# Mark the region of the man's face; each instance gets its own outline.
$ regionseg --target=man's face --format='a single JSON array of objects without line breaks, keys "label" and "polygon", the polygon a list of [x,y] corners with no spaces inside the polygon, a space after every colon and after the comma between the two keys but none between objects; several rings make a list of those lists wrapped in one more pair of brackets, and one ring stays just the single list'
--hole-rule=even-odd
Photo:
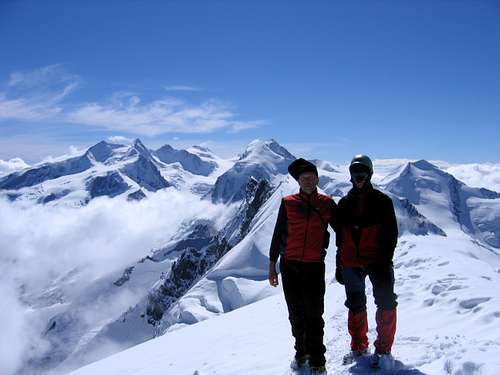
[{"label": "man's face", "polygon": [[362,189],[368,180],[370,176],[370,174],[368,168],[362,165],[357,164],[359,165],[355,165],[351,166],[350,170],[351,178],[353,182],[357,188]]},{"label": "man's face", "polygon": [[303,172],[299,177],[298,182],[301,189],[307,192],[309,192],[315,190],[319,181],[318,176],[313,172]]}]

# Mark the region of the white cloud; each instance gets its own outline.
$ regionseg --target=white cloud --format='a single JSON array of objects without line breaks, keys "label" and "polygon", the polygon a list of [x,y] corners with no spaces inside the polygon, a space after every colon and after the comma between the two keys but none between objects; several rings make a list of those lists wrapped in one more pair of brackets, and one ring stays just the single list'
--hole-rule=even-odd
[{"label": "white cloud", "polygon": [[[65,138],[53,139],[46,137],[28,134],[30,135],[0,136],[0,158],[5,160],[14,157],[19,157],[29,164],[35,164],[41,161],[40,160],[49,158],[56,159],[50,156],[48,158],[47,155],[51,155],[55,156],[60,155],[75,155],[75,149],[71,150],[71,145],[68,150],[68,142],[65,142]],[[79,151],[84,150],[96,142],[91,142],[72,145]]]},{"label": "white cloud", "polygon": [[35,164],[38,165],[46,163],[52,163],[64,160],[73,157],[81,155],[85,152],[87,148],[86,147],[80,148],[74,145],[69,145],[71,146],[67,147],[67,151],[62,154],[57,154],[57,156],[47,155],[39,162]]},{"label": "white cloud", "polygon": [[210,100],[198,105],[188,104],[176,98],[165,98],[142,104],[140,98],[135,95],[126,95],[122,93],[118,96],[114,96],[109,104],[90,103],[83,105],[78,109],[68,114],[66,119],[75,123],[96,126],[107,129],[152,136],[167,133],[210,133],[217,130],[226,129],[231,131],[251,128],[259,126],[257,122],[244,122],[235,120],[236,114],[223,104],[214,100]]},{"label": "white cloud", "polygon": [[60,64],[55,64],[25,72],[15,72],[11,73],[9,83],[8,81],[8,86],[13,88],[14,87],[26,88],[30,89],[50,86],[62,83],[64,85],[69,82],[74,82],[79,80],[78,76],[69,73],[64,70]]},{"label": "white cloud", "polygon": [[189,91],[193,92],[202,91],[202,89],[200,88],[187,85],[175,85],[171,86],[166,86],[163,88],[167,91]]},{"label": "white cloud", "polygon": [[6,161],[0,159],[0,176],[24,169],[29,167],[30,166],[26,163],[20,158],[14,158]]},{"label": "white cloud", "polygon": [[[66,207],[52,207],[35,205],[31,207],[20,206],[0,201],[0,247],[2,251],[0,255],[1,264],[14,259],[22,266],[17,269],[18,276],[30,285],[36,285],[48,275],[66,271],[74,267],[90,265],[89,270],[95,277],[114,268],[119,268],[147,254],[148,250],[165,243],[176,230],[181,221],[189,217],[204,216],[215,209],[209,202],[194,200],[192,195],[172,190],[159,192],[148,199],[140,202],[127,203],[121,199],[96,199],[83,208],[77,209]],[[177,212],[181,215],[168,215],[167,212]]]},{"label": "white cloud", "polygon": [[[198,218],[222,217],[224,213],[223,208],[195,198],[190,193],[181,193],[173,188],[139,202],[128,202],[121,198],[110,199],[104,198],[91,201],[89,205],[78,209],[66,207],[52,207],[35,205],[26,207],[0,200],[0,288],[3,303],[0,313],[0,363],[12,372],[18,367],[28,346],[35,345],[34,351],[39,351],[44,343],[37,338],[47,322],[47,316],[43,316],[43,309],[39,311],[33,308],[28,315],[26,305],[20,304],[17,294],[21,285],[26,292],[22,300],[26,301],[28,295],[37,296],[57,278],[74,269],[80,269],[82,273],[69,290],[67,297],[69,301],[94,280],[113,271],[119,271],[149,254],[150,250],[163,245],[174,235],[183,221]],[[108,306],[96,306],[95,312],[89,311],[88,321],[93,321],[99,314],[118,313],[130,306],[133,296],[121,295]]]},{"label": "white cloud", "polygon": [[112,136],[107,138],[108,142],[112,143],[121,144],[129,144],[133,143],[134,140],[132,138],[128,138],[123,136],[119,136],[119,135],[117,136]]},{"label": "white cloud", "polygon": [[[66,105],[65,99],[80,86],[80,78],[64,71],[60,65],[51,65],[29,72],[18,72],[12,73],[4,91],[0,91],[0,121],[6,120],[30,121],[35,122],[49,119],[55,122],[67,122],[142,135],[155,135],[169,133],[200,133],[204,134],[222,130],[237,132],[259,126],[260,121],[243,121],[237,118],[235,111],[225,104],[211,98],[198,104],[189,103],[174,97],[163,97],[144,102],[140,96],[134,93],[120,91],[113,93],[108,102],[73,102],[71,106]],[[200,91],[197,87],[179,85],[164,87],[170,91]]]},{"label": "white cloud", "polygon": [[0,361],[2,374],[14,374],[20,367],[23,354],[25,348],[28,343],[26,333],[25,310],[21,305],[16,295],[13,283],[0,275],[0,295],[2,299],[2,303],[3,307],[0,311],[0,324],[2,328],[2,333],[0,336]]},{"label": "white cloud", "polygon": [[466,164],[452,165],[445,169],[447,172],[453,175],[458,179],[470,186],[475,187],[483,187],[495,191],[500,192],[500,163],[484,163],[480,164],[474,163],[470,164]]},{"label": "white cloud", "polygon": [[27,72],[16,72],[12,73],[5,92],[0,92],[0,120],[38,121],[50,118],[55,118],[63,113],[62,101],[78,87],[80,81],[78,76],[67,73],[58,65],[51,65],[46,67]]}]

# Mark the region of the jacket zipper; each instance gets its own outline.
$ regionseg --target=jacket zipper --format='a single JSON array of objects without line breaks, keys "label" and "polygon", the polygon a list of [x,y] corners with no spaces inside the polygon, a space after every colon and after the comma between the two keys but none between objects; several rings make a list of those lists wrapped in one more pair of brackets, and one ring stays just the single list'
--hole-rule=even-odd
[{"label": "jacket zipper", "polygon": [[356,231],[357,231],[359,236],[358,237],[358,242],[357,240],[355,248],[356,250],[356,259],[359,260],[360,258],[360,252],[359,248],[361,240],[361,234],[362,236],[361,229],[359,226],[355,226]]},{"label": "jacket zipper", "polygon": [[304,238],[304,244],[303,248],[301,261],[305,260],[304,259],[305,250],[307,242],[307,236],[309,224],[310,213],[310,209],[308,205],[307,215],[306,226],[306,228]]}]

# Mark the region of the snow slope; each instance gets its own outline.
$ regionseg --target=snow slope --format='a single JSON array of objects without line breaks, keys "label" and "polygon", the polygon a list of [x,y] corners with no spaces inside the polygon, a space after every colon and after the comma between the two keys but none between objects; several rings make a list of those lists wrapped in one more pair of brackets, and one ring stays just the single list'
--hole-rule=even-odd
[{"label": "snow slope", "polygon": [[[499,293],[495,287],[500,281],[500,258],[457,233],[452,239],[438,236],[404,236],[400,240],[395,259],[396,291],[399,295],[398,328],[393,353],[396,359],[395,371],[378,371],[377,374],[471,374],[494,375],[500,371],[500,359],[497,354],[500,347],[500,332],[496,329],[500,318]],[[236,310],[184,328],[171,331],[160,337],[75,371],[72,375],[109,374],[159,375],[164,374],[232,375],[239,374],[289,374],[288,364],[293,355],[293,347],[284,299],[280,287],[277,294]],[[346,331],[347,311],[343,305],[344,295],[342,287],[333,281],[334,263],[331,255],[327,262],[327,284],[325,318],[325,342],[327,346],[327,366],[332,374],[371,374],[364,360],[349,366],[341,366],[342,357],[348,350],[348,337]],[[371,343],[375,339],[374,320],[375,307],[369,295],[370,330],[369,334]]]}]

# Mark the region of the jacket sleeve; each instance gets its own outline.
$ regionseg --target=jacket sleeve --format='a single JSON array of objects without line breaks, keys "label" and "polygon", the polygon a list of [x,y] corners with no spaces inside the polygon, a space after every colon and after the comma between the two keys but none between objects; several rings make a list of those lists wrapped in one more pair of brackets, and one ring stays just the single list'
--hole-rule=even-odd
[{"label": "jacket sleeve", "polygon": [[271,243],[269,254],[270,261],[276,262],[280,254],[280,250],[286,246],[287,220],[286,210],[284,200],[282,200],[280,206],[277,220],[275,226]]},{"label": "jacket sleeve", "polygon": [[382,200],[381,215],[381,248],[382,252],[380,261],[384,262],[388,262],[392,261],[394,253],[395,248],[397,244],[398,236],[398,226],[393,203],[391,199],[387,196]]},{"label": "jacket sleeve", "polygon": [[336,255],[336,267],[340,267],[342,266],[341,262],[341,258],[340,251],[342,240],[343,217],[343,212],[344,202],[343,197],[339,202],[338,206],[336,208],[336,213],[335,226],[334,228],[336,236],[336,248],[337,246]]},{"label": "jacket sleeve", "polygon": [[336,230],[338,219],[338,207],[334,200],[332,198],[331,208],[331,212],[329,224],[332,228],[335,232]]}]

